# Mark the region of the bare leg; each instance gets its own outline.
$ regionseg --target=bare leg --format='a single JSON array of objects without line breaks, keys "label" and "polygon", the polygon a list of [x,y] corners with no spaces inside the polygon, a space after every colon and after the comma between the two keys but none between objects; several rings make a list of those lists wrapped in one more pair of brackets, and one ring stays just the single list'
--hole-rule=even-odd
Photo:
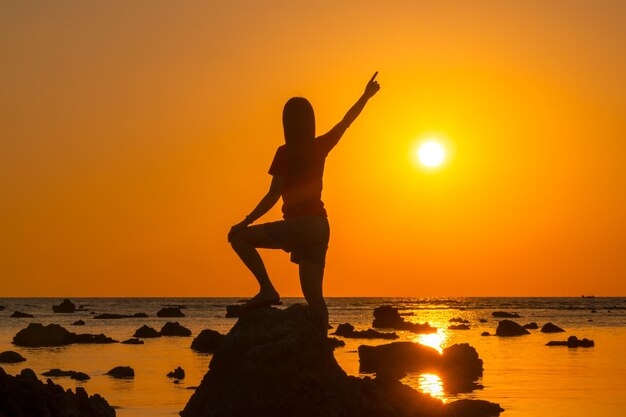
[{"label": "bare leg", "polygon": [[280,298],[269,277],[263,262],[256,248],[279,248],[271,240],[262,226],[251,226],[239,232],[231,238],[231,243],[232,247],[243,262],[253,274],[257,280],[260,286],[260,292],[252,298],[255,300],[277,300]]},{"label": "bare leg", "polygon": [[323,331],[323,335],[327,333],[329,324],[328,311],[323,295],[322,282],[323,284],[324,267],[319,265],[302,260],[299,265],[299,272],[302,291],[307,302],[319,322],[320,327]]}]

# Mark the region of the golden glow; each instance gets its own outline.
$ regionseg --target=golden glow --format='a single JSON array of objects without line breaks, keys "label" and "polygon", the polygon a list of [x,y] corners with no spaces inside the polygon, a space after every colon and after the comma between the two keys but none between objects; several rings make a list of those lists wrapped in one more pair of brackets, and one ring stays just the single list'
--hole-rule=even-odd
[{"label": "golden glow", "polygon": [[445,334],[440,328],[437,333],[427,334],[421,334],[416,337],[414,341],[427,346],[434,348],[440,352],[441,354],[443,349],[443,344],[446,339]]},{"label": "golden glow", "polygon": [[434,140],[428,140],[420,145],[417,151],[417,158],[419,162],[423,165],[427,167],[436,167],[442,164],[445,158],[445,150],[442,144]]},{"label": "golden glow", "polygon": [[443,384],[441,379],[438,375],[432,374],[421,374],[419,377],[419,390],[441,400],[445,402],[444,394],[443,389]]}]

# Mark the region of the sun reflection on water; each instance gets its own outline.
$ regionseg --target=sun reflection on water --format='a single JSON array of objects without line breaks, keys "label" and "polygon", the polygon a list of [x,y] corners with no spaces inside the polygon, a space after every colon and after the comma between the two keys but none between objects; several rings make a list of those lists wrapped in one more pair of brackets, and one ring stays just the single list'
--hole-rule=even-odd
[{"label": "sun reflection on water", "polygon": [[438,329],[437,333],[425,334],[420,334],[415,337],[413,341],[433,348],[439,351],[439,353],[442,353],[444,343],[448,337],[442,329]]},{"label": "sun reflection on water", "polygon": [[445,402],[446,402],[444,395],[443,387],[443,383],[441,379],[438,375],[432,374],[420,374],[418,382],[419,390],[422,392],[430,395]]}]

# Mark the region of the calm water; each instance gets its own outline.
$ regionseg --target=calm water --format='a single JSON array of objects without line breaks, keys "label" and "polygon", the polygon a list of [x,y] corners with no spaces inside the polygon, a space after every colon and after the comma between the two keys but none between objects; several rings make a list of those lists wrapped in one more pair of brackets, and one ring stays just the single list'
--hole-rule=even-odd
[{"label": "calm water", "polygon": [[[626,403],[626,298],[439,298],[421,299],[399,298],[330,298],[329,303],[331,325],[350,321],[358,330],[371,327],[373,308],[389,303],[414,314],[405,318],[416,323],[427,321],[439,328],[438,334],[420,336],[400,331],[401,339],[419,342],[441,349],[455,343],[467,342],[476,348],[484,363],[483,389],[464,394],[452,395],[443,391],[439,378],[435,375],[409,374],[403,382],[446,401],[462,398],[484,399],[500,403],[507,417],[554,417],[623,416]],[[174,416],[183,408],[194,390],[186,388],[199,385],[212,356],[195,353],[189,348],[192,338],[167,337],[145,340],[145,345],[74,345],[56,348],[22,348],[11,345],[12,337],[30,322],[57,323],[77,333],[103,333],[118,340],[129,338],[143,323],[158,329],[168,320],[156,317],[156,312],[165,305],[184,305],[186,317],[173,320],[192,330],[194,336],[206,327],[226,333],[237,320],[224,317],[226,305],[234,303],[235,299],[215,298],[76,298],[71,300],[77,305],[86,305],[87,310],[66,315],[52,313],[51,306],[62,299],[28,298],[0,298],[0,305],[7,307],[0,314],[0,351],[15,350],[28,359],[25,363],[1,366],[11,375],[28,366],[39,374],[53,368],[86,372],[92,378],[87,382],[77,382],[67,378],[54,378],[55,382],[67,388],[83,385],[88,393],[101,393],[121,417]],[[533,330],[531,335],[514,338],[480,337],[482,331],[494,332],[498,322],[490,316],[496,310],[516,312],[522,316],[518,323],[537,322],[540,326],[550,320],[568,332],[548,335]],[[346,346],[335,351],[336,358],[348,374],[359,375],[357,348],[360,344],[381,344],[387,341],[346,339]],[[588,349],[544,346],[548,340],[564,340],[570,335],[593,339],[597,346]],[[146,312],[150,317],[137,319],[93,320],[90,311],[120,313]],[[118,380],[102,374],[117,365],[131,365],[135,370],[135,380]],[[470,321],[471,330],[447,330],[451,317],[461,317]],[[184,367],[187,376],[179,385],[164,375],[178,366]],[[16,310],[33,314],[35,319],[16,319],[8,317]],[[85,320],[86,326],[69,326],[78,319]],[[284,299],[285,305],[303,301],[299,299]],[[478,323],[479,318],[486,318],[488,323]]]}]

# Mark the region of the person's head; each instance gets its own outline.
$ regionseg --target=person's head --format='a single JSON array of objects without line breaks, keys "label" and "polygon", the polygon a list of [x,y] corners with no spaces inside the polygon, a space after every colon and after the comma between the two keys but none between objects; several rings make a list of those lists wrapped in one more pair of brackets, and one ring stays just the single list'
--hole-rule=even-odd
[{"label": "person's head", "polygon": [[285,141],[288,144],[295,144],[307,140],[311,140],[315,138],[315,118],[313,108],[309,101],[302,97],[293,97],[287,101],[284,107],[282,116],[284,129]]}]

